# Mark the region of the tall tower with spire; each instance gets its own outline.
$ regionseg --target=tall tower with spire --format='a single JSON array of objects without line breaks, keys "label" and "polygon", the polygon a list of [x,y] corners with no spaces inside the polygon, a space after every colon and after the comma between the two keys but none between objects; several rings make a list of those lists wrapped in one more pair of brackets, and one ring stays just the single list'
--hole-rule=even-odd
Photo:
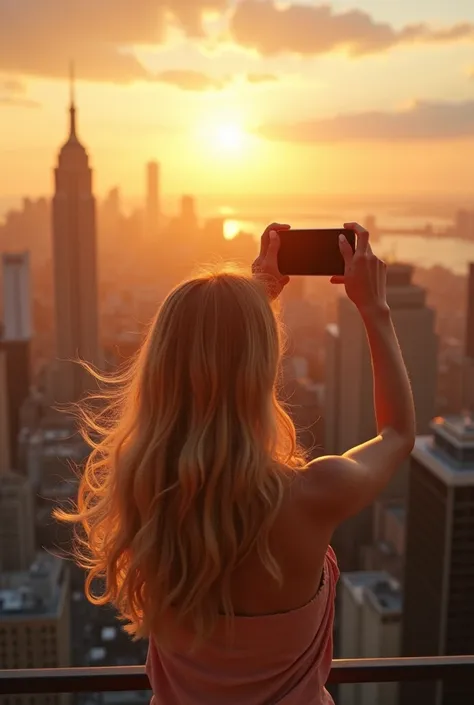
[{"label": "tall tower with spire", "polygon": [[77,401],[87,390],[90,376],[75,361],[82,359],[94,365],[100,365],[98,322],[97,258],[95,201],[92,189],[92,174],[87,153],[77,136],[73,65],[70,67],[70,122],[68,139],[59,152],[58,163],[55,169],[55,192],[53,202],[53,243],[56,325],[56,350],[59,363],[56,400],[62,402]]}]

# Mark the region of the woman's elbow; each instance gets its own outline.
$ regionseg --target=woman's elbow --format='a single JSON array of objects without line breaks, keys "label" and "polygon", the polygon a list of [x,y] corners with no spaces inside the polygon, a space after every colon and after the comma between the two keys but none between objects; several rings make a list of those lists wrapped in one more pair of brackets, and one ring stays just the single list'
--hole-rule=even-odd
[{"label": "woman's elbow", "polygon": [[397,455],[405,458],[410,456],[415,444],[416,438],[416,434],[415,429],[409,429],[401,431],[391,428],[387,428],[382,432],[381,436],[387,439],[390,439],[392,447],[396,449]]}]

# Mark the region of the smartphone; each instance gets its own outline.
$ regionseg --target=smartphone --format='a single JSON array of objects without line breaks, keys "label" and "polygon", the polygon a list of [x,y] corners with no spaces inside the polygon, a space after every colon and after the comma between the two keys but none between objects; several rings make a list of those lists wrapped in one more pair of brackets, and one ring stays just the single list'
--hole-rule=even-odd
[{"label": "smartphone", "polygon": [[339,248],[339,235],[343,234],[355,252],[355,231],[342,228],[338,229],[310,229],[306,230],[300,229],[279,231],[280,247],[278,254],[278,262],[279,270],[282,275],[298,276],[325,276],[342,275],[344,271],[344,261]]}]

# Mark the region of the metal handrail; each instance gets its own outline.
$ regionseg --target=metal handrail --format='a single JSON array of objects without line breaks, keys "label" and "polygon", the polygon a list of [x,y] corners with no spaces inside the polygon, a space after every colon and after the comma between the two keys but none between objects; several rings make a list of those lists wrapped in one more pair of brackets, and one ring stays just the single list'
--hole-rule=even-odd
[{"label": "metal handrail", "polygon": [[[0,694],[31,694],[128,691],[149,690],[150,686],[144,666],[119,667],[32,669],[0,670]],[[335,684],[347,683],[425,681],[474,681],[474,656],[449,656],[445,657],[430,657],[379,659],[334,660],[328,682]]]}]

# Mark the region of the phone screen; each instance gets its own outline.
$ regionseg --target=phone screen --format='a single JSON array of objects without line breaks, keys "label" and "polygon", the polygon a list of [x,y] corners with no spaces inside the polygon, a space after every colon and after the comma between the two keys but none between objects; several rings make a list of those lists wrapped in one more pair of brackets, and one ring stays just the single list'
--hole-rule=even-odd
[{"label": "phone screen", "polygon": [[318,229],[304,230],[300,229],[284,231],[279,231],[280,243],[278,258],[279,270],[282,275],[297,276],[325,276],[342,275],[344,271],[344,261],[339,248],[339,235],[343,233],[354,251],[355,247],[355,235],[354,231],[341,228],[339,229]]}]

